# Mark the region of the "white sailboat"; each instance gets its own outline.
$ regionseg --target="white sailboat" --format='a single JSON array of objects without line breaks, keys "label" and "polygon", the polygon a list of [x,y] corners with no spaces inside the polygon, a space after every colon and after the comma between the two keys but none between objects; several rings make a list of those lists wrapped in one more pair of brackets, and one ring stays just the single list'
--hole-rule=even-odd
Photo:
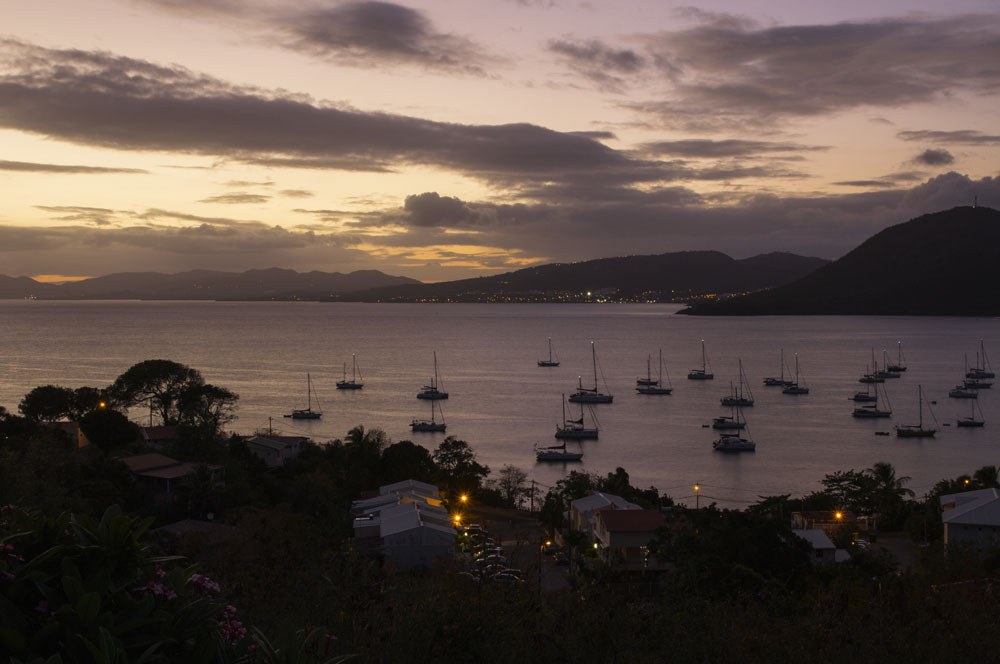
[{"label": "white sailboat", "polygon": [[424,385],[416,396],[419,399],[429,399],[433,400],[444,399],[448,399],[448,393],[439,389],[440,382],[438,372],[438,367],[436,357],[436,350],[433,354],[434,360],[434,373],[429,385]]},{"label": "white sailboat", "polygon": [[[668,395],[672,393],[672,386],[670,383],[669,374],[664,371],[662,360],[662,348],[659,352],[658,378],[655,381],[651,379],[650,364],[650,360],[648,356],[647,361],[647,379],[637,378],[637,393],[649,395]],[[662,385],[665,376],[668,386]]]},{"label": "white sailboat", "polygon": [[[924,400],[922,396],[922,386],[918,384],[918,396],[919,420],[917,425],[900,425],[895,427],[897,437],[933,437],[936,432],[936,428],[924,428],[923,423],[922,408]],[[933,410],[931,414],[933,418]]]},{"label": "white sailboat", "polygon": [[[720,399],[722,406],[729,406],[752,407],[754,404],[754,399],[748,381],[742,368],[742,361],[740,358],[739,363],[739,386],[737,391],[734,391],[729,395]],[[744,394],[744,385],[746,390]]]},{"label": "white sailboat", "polygon": [[598,391],[598,367],[596,357],[595,343],[591,341],[593,363],[594,381],[594,388],[584,388],[582,384],[582,377],[579,377],[579,384],[577,392],[571,394],[568,400],[575,403],[613,403],[613,395],[609,394],[605,394]]},{"label": "white sailboat", "polygon": [[796,352],[795,357],[795,381],[783,388],[782,393],[785,394],[798,395],[809,394],[809,388],[802,384],[800,384],[800,377],[798,355]]},{"label": "white sailboat", "polygon": [[709,371],[704,339],[701,340],[702,360],[702,365],[700,369],[691,369],[687,375],[687,378],[691,380],[710,380],[714,379],[714,374]]},{"label": "white sailboat", "polygon": [[742,412],[740,408],[734,406],[731,416],[721,416],[713,419],[712,428],[716,430],[737,430],[745,428],[745,421],[742,417]]},{"label": "white sailboat", "polygon": [[352,377],[350,381],[347,380],[346,375],[346,363],[344,364],[343,377],[341,381],[336,382],[336,389],[354,390],[363,388],[363,383],[359,380],[361,376],[360,369],[357,365],[356,358],[356,354],[352,354]]},{"label": "white sailboat", "polygon": [[290,413],[283,416],[287,418],[298,419],[318,419],[323,415],[317,398],[317,410],[313,411],[311,407],[313,400],[311,386],[311,376],[307,372],[307,408],[303,409],[295,409]]},{"label": "white sailboat", "polygon": [[975,367],[966,372],[966,378],[975,380],[978,379],[991,379],[996,377],[993,371],[986,354],[983,340],[981,338],[980,343],[980,351],[977,355],[977,363]]},{"label": "white sailboat", "polygon": [[548,337],[548,360],[538,360],[536,364],[540,367],[555,367],[559,366],[560,362],[556,359],[554,359],[553,354],[552,348],[551,337]]},{"label": "white sailboat", "polygon": [[732,452],[755,451],[756,445],[752,439],[743,437],[739,434],[731,434],[723,433],[718,439],[713,442],[713,450],[721,452]]},{"label": "white sailboat", "polygon": [[566,398],[563,394],[563,421],[562,425],[557,425],[555,436],[558,439],[573,439],[577,440],[590,439],[596,439],[600,436],[595,413],[591,409],[591,417],[595,425],[591,428],[586,427],[584,423],[584,412],[582,402],[580,405],[580,417],[576,420],[568,420],[566,417]]},{"label": "white sailboat", "polygon": [[431,410],[431,416],[429,420],[417,419],[413,419],[410,426],[412,431],[417,432],[443,432],[447,430],[442,411],[440,423],[435,419],[435,411],[438,407],[437,400],[430,400]]}]

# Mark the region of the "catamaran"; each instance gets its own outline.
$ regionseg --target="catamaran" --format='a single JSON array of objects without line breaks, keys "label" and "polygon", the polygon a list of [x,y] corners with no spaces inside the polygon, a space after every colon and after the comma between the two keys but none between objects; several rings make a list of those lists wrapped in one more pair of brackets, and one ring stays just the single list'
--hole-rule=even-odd
[{"label": "catamaran", "polygon": [[[649,356],[647,359],[647,379],[638,378],[636,390],[638,394],[655,395],[668,395],[672,393],[672,386],[670,383],[669,374],[664,371],[662,360],[662,349],[659,350],[659,362],[658,377],[655,381],[651,378],[650,361]],[[667,386],[661,384],[666,376]]]},{"label": "catamaran", "polygon": [[536,364],[540,367],[555,367],[559,366],[560,362],[556,359],[553,358],[553,354],[551,340],[551,337],[548,338],[548,360],[538,360]]},{"label": "catamaran", "polygon": [[[748,381],[742,368],[742,361],[740,358],[739,363],[739,384],[738,391],[733,390],[731,383],[731,394],[720,399],[722,406],[735,406],[746,407],[754,405],[754,400]],[[746,388],[746,394],[744,394],[744,384]]]},{"label": "catamaran", "polygon": [[691,369],[687,375],[687,378],[693,380],[710,380],[714,379],[714,374],[709,371],[704,339],[701,340],[702,360],[702,365],[700,369]]},{"label": "catamaran", "polygon": [[721,452],[732,452],[755,451],[756,445],[754,441],[748,438],[745,438],[738,434],[729,434],[723,433],[718,439],[713,442],[713,450]]},{"label": "catamaran", "polygon": [[613,403],[613,395],[609,394],[605,394],[598,391],[598,383],[597,378],[598,374],[595,345],[593,341],[591,343],[593,363],[594,379],[594,388],[584,388],[582,385],[582,377],[579,377],[579,386],[577,392],[571,394],[568,400],[575,403]]},{"label": "catamaran", "polygon": [[317,411],[311,409],[312,402],[311,377],[307,372],[307,408],[303,409],[295,409],[290,413],[283,416],[287,418],[298,419],[318,419],[323,415],[317,398]]},{"label": "catamaran", "polygon": [[444,399],[448,399],[448,393],[440,390],[439,387],[440,382],[438,373],[438,369],[436,357],[436,350],[433,354],[434,360],[434,373],[429,385],[424,385],[416,396],[419,399],[429,399],[433,400]]},{"label": "catamaran", "polygon": [[576,420],[568,420],[566,416],[566,399],[563,394],[563,425],[557,425],[557,429],[555,435],[556,439],[573,439],[577,440],[590,439],[596,439],[600,436],[595,414],[591,409],[591,417],[594,422],[594,426],[590,428],[585,427],[584,420],[583,403],[580,404],[580,418]]},{"label": "catamaran", "polygon": [[347,380],[346,375],[346,363],[344,364],[343,377],[341,381],[336,382],[336,389],[354,390],[363,388],[363,382],[359,382],[360,376],[360,370],[357,365],[356,358],[356,354],[352,354],[352,377],[350,381]]},{"label": "catamaran", "polygon": [[566,444],[564,441],[561,445],[551,446],[540,448],[536,448],[536,461],[555,461],[559,462],[576,461],[582,460],[583,452],[570,452],[566,450]]},{"label": "catamaran", "polygon": [[780,378],[770,377],[765,377],[762,383],[766,386],[777,386],[784,387],[790,385],[792,381],[784,379],[784,369],[785,367],[783,359],[783,349],[780,350]]},{"label": "catamaran", "polygon": [[435,411],[438,406],[436,400],[431,400],[431,416],[429,420],[415,419],[411,421],[411,430],[415,432],[443,432],[447,430],[442,411],[442,418],[440,422],[436,421],[435,415]]},{"label": "catamaran", "polygon": [[[923,404],[922,390],[922,386],[918,384],[918,400],[919,416],[918,425],[900,425],[895,427],[897,437],[933,437],[936,432],[936,428],[923,428],[922,408]],[[933,419],[933,411],[931,413]]]}]

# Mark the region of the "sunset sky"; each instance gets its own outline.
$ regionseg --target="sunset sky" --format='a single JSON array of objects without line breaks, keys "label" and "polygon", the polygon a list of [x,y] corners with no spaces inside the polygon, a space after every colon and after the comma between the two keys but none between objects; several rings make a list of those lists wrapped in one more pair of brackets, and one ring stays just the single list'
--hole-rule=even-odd
[{"label": "sunset sky", "polygon": [[971,201],[1000,208],[1000,4],[995,0],[702,1],[696,7],[668,0],[429,0],[417,2],[230,0],[34,0],[0,5],[0,274],[81,277],[126,271],[241,270],[268,266],[342,272],[370,268],[430,281],[496,273],[538,263],[713,248],[739,258],[777,250],[835,259],[884,226]]}]

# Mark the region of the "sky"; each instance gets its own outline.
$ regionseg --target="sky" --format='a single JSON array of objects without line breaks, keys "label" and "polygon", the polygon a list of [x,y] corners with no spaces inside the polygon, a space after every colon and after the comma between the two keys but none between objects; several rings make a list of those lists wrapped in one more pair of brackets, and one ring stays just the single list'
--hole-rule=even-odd
[{"label": "sky", "polygon": [[243,270],[268,267],[345,272],[368,268],[431,282],[492,274],[532,265],[612,256],[712,249],[740,258],[776,250],[835,259],[884,227],[957,205],[1000,205],[1000,3],[995,0],[841,0],[834,2],[705,0],[696,5],[668,0],[424,0],[415,2],[231,0],[34,0],[0,5],[0,273],[54,281],[128,271]]}]

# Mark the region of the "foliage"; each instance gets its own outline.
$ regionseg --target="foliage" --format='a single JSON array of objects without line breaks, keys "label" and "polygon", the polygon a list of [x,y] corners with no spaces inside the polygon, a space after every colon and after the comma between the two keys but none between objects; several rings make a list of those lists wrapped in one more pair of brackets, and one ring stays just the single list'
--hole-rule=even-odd
[{"label": "foliage", "polygon": [[502,467],[499,474],[498,487],[507,506],[512,507],[518,507],[524,496],[525,483],[528,477],[526,472],[522,469],[509,464]]},{"label": "foliage", "polygon": [[141,438],[139,427],[128,420],[126,416],[116,411],[107,409],[99,409],[88,413],[78,420],[80,428],[88,440],[104,452],[109,453],[129,448]]},{"label": "foliage", "polygon": [[446,490],[452,493],[473,491],[481,485],[483,479],[488,476],[490,471],[488,467],[478,463],[475,459],[475,454],[469,444],[452,436],[447,436],[433,453],[433,458],[438,468],[439,480]]},{"label": "foliage", "polygon": [[29,419],[36,421],[56,421],[69,416],[74,410],[74,389],[51,385],[46,385],[34,388],[24,396],[18,407],[19,412]]},{"label": "foliage", "polygon": [[156,359],[143,361],[134,365],[116,379],[108,389],[109,397],[120,406],[129,407],[148,403],[150,408],[158,415],[165,426],[179,424],[181,417],[178,406],[185,392],[204,384],[204,380],[198,371],[179,363],[168,360]]}]

